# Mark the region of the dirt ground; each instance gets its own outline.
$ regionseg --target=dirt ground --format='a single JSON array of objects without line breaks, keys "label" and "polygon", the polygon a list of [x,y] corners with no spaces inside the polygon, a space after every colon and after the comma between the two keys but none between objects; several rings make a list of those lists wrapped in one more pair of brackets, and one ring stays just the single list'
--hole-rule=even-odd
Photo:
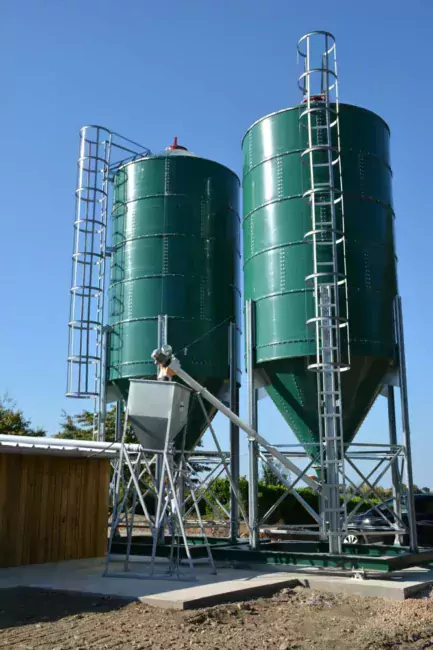
[{"label": "dirt ground", "polygon": [[115,599],[67,594],[28,589],[0,590],[0,647],[27,650],[39,649],[66,650],[121,648],[125,650],[187,650],[191,649],[216,650],[252,650],[265,648],[280,650],[347,650],[416,649],[433,647],[433,600],[428,596],[414,600],[397,601],[328,595],[301,588],[286,589],[271,598],[186,612],[157,609],[138,603],[128,603]]}]

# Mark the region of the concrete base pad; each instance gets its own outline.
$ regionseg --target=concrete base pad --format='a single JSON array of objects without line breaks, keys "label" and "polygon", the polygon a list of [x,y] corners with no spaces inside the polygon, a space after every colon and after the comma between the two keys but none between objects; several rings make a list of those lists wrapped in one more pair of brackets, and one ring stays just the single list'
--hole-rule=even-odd
[{"label": "concrete base pad", "polygon": [[360,579],[351,577],[298,574],[299,582],[305,587],[329,593],[339,593],[350,596],[360,596],[386,598],[397,600],[403,600],[426,592],[433,583],[433,569],[414,568],[386,575],[381,578]]},{"label": "concrete base pad", "polygon": [[[122,562],[112,562],[109,576],[103,577],[104,559],[77,560],[0,569],[0,588],[29,587],[96,595],[103,595],[141,601],[154,606],[179,609],[190,609],[270,595],[284,588],[300,585],[322,591],[355,595],[404,599],[426,591],[433,582],[433,571],[429,569],[409,569],[377,579],[360,580],[349,577],[320,575],[320,570],[308,573],[291,567],[290,572],[281,571],[269,572],[269,567],[265,568],[266,573],[258,569],[244,570],[225,567],[218,569],[218,575],[211,575],[209,565],[196,566],[196,579],[186,575],[180,580],[164,577],[156,580],[143,572],[148,569],[141,558],[134,559],[134,577],[124,577]],[[161,575],[166,564],[161,562]]]}]

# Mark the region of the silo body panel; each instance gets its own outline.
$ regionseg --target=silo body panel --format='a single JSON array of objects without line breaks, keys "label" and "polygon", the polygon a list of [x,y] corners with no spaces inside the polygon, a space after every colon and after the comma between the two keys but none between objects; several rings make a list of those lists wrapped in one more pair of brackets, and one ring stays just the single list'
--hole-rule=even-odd
[{"label": "silo body panel", "polygon": [[[129,378],[154,378],[155,366],[150,354],[158,342],[158,315],[168,315],[167,341],[178,355],[185,370],[215,393],[219,393],[228,376],[228,321],[236,319],[239,310],[240,293],[237,281],[239,273],[239,252],[238,178],[228,169],[214,162],[199,158],[187,152],[175,151],[134,161],[121,168],[115,175],[112,226],[113,248],[109,297],[109,321],[111,326],[109,358],[109,381],[114,382],[126,397]],[[189,420],[188,446],[193,446],[205,424],[198,405]]]},{"label": "silo body panel", "polygon": [[[257,363],[267,375],[270,395],[302,443],[316,444],[318,437],[316,375],[307,369],[308,357],[315,354],[315,331],[305,322],[314,316],[313,292],[304,278],[313,272],[311,244],[303,237],[311,228],[310,205],[301,196],[309,186],[308,167],[303,164],[300,153],[307,148],[307,132],[299,123],[300,106],[264,117],[250,128],[243,141],[244,169],[243,173],[244,215],[243,226],[245,299],[256,300]],[[350,332],[351,370],[342,374],[343,390],[344,432],[347,443],[353,438],[376,396],[383,377],[394,357],[393,303],[396,292],[396,265],[394,247],[391,171],[389,160],[389,129],[383,120],[373,113],[357,107],[340,104],[340,119],[342,174],[344,201]]]}]

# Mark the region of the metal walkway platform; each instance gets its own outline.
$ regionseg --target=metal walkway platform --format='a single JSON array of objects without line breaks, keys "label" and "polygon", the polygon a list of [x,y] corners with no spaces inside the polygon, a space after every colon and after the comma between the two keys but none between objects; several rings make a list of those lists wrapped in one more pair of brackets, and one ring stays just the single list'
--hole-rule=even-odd
[{"label": "metal walkway platform", "polygon": [[[227,563],[233,566],[253,567],[258,565],[316,567],[324,569],[328,568],[333,570],[352,571],[356,570],[386,573],[413,567],[425,566],[433,562],[433,549],[424,549],[417,553],[411,553],[407,547],[374,545],[344,545],[342,555],[330,554],[327,542],[309,541],[262,542],[258,551],[252,551],[247,543],[242,541],[233,546],[228,538],[208,538],[215,563]],[[152,541],[150,536],[134,536],[131,547],[131,555],[148,556],[152,549]],[[206,556],[207,552],[200,538],[188,537],[192,556],[197,559]],[[124,554],[127,544],[119,537],[113,544],[113,553]],[[158,556],[167,558],[171,549],[170,539],[166,538],[166,543],[158,548]]]}]

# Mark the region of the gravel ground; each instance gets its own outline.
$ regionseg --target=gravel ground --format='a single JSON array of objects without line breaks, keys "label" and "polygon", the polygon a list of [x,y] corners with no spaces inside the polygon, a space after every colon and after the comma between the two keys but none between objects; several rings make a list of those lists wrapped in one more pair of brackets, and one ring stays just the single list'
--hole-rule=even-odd
[{"label": "gravel ground", "polygon": [[190,612],[173,611],[157,609],[138,603],[127,603],[116,599],[93,597],[28,589],[0,590],[0,647],[28,650],[39,648],[57,650],[96,648],[100,649],[111,648],[154,650],[185,650],[189,649],[218,650],[250,650],[254,649],[299,650],[364,650],[433,648],[433,600],[429,596],[414,600],[398,601],[329,595],[302,588],[284,590],[272,598],[216,607]]}]

